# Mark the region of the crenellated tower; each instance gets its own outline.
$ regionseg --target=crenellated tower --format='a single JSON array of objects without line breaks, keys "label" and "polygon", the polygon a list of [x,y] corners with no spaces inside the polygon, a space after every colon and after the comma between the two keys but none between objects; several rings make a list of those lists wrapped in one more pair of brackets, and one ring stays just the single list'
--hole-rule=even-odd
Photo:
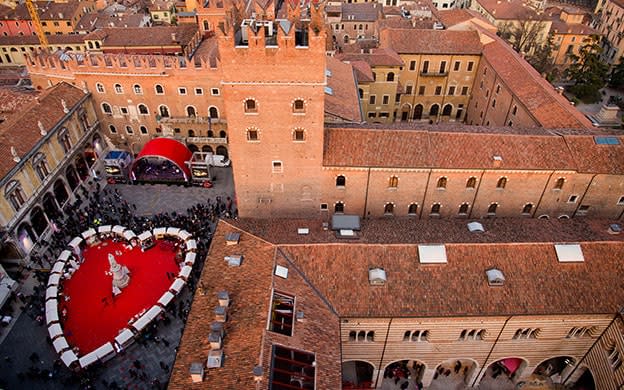
[{"label": "crenellated tower", "polygon": [[315,22],[321,9],[312,6],[308,15],[289,19],[261,19],[254,17],[243,18],[230,15],[223,30],[218,34],[220,59],[222,66],[222,90],[226,104],[233,170],[239,212],[242,217],[268,217],[278,212],[282,215],[318,215],[320,200],[320,175],[322,163],[323,142],[324,97],[326,92],[325,33],[322,23]]}]

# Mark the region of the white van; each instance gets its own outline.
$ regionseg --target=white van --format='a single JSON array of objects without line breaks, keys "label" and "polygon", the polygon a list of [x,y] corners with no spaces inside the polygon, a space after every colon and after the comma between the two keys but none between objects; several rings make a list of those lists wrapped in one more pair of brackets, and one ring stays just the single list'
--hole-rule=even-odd
[{"label": "white van", "polygon": [[209,164],[210,166],[219,167],[227,167],[231,165],[231,160],[229,160],[226,156],[218,155],[212,155],[212,159],[210,163]]}]

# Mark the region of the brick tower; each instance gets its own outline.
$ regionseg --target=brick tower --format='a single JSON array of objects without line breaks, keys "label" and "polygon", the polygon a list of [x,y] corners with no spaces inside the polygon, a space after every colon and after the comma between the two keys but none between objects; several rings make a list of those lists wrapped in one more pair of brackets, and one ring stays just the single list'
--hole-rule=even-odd
[{"label": "brick tower", "polygon": [[[326,85],[325,64],[325,33],[320,16],[322,11],[311,4],[309,14],[288,9],[288,19],[256,19],[256,11],[245,19],[242,12],[232,12],[227,19],[224,31],[219,31],[219,50],[222,66],[222,87],[229,132],[229,140],[239,215],[243,217],[269,217],[277,212],[283,216],[312,216],[319,212],[320,196],[320,178],[323,148],[324,97]],[[285,14],[276,9],[275,15]]]}]

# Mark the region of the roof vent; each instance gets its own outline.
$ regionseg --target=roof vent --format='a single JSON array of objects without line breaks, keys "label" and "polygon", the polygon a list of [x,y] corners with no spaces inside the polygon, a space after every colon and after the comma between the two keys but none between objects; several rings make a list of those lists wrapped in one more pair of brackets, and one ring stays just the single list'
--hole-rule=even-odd
[{"label": "roof vent", "polygon": [[63,99],[61,99],[61,103],[63,108],[63,112],[65,113],[69,113],[69,109],[65,100]]},{"label": "roof vent", "polygon": [[238,232],[230,232],[225,235],[226,245],[236,245],[239,243],[240,237],[240,233]]},{"label": "roof vent", "polygon": [[202,363],[198,362],[192,362],[190,366],[190,373],[192,382],[195,383],[201,382],[203,381],[204,373],[204,368]]},{"label": "roof vent", "polygon": [[287,279],[288,275],[288,268],[285,267],[280,265],[276,265],[275,270],[275,275],[285,279]]},{"label": "roof vent", "polygon": [[584,258],[580,244],[555,244],[555,248],[559,262],[584,262]]},{"label": "roof vent", "polygon": [[216,332],[211,332],[208,337],[208,339],[210,346],[211,350],[220,350],[222,347],[222,338],[220,334]]},{"label": "roof vent", "polygon": [[10,150],[13,157],[13,161],[16,162],[16,163],[21,161],[20,157],[18,155],[16,150],[14,146],[11,146]]},{"label": "roof vent", "polygon": [[494,268],[486,270],[486,274],[488,279],[488,285],[491,286],[501,286],[503,285],[505,281],[505,276],[504,278],[503,272],[498,269]]},{"label": "roof vent", "polygon": [[263,378],[263,375],[264,371],[263,367],[258,365],[253,368],[252,373],[254,377],[254,381],[257,382],[261,382]]},{"label": "roof vent", "polygon": [[308,235],[309,233],[309,228],[298,228],[297,231],[298,235]]},{"label": "roof vent", "polygon": [[237,267],[241,265],[243,258],[243,256],[241,255],[231,255],[223,257],[226,262],[227,261],[229,266],[237,266]]},{"label": "roof vent", "polygon": [[305,318],[304,312],[300,310],[296,312],[296,320],[299,322],[304,322]]},{"label": "roof vent", "polygon": [[621,233],[622,229],[622,226],[619,224],[615,223],[609,225],[608,233],[616,235]]},{"label": "roof vent", "polygon": [[386,285],[385,284],[387,279],[385,270],[382,268],[370,268],[368,272],[369,279],[369,283],[374,286]]},{"label": "roof vent", "polygon": [[40,130],[40,134],[43,136],[45,136],[47,135],[47,131],[44,126],[42,122],[39,119],[38,124],[38,126]]},{"label": "roof vent", "polygon": [[225,306],[225,307],[229,306],[230,298],[229,300],[229,295],[228,291],[219,291],[217,295],[220,306]]},{"label": "roof vent", "polygon": [[467,224],[468,230],[471,232],[485,232],[484,228],[482,224],[478,222],[471,222]]},{"label": "roof vent", "polygon": [[324,89],[325,94],[329,95],[333,95],[333,89],[331,87],[327,86],[325,86]]},{"label": "roof vent", "polygon": [[223,350],[221,349],[219,350],[213,350],[209,351],[207,362],[206,366],[208,367],[206,368],[217,368],[221,367],[223,355]]},{"label": "roof vent", "polygon": [[445,247],[444,245],[418,245],[419,259],[420,264],[426,264],[447,263],[447,259]]},{"label": "roof vent", "polygon": [[503,159],[502,156],[498,155],[495,155],[491,158],[493,158],[493,163],[494,167],[500,167],[502,163]]},{"label": "roof vent", "polygon": [[214,310],[215,317],[215,321],[220,322],[225,322],[227,319],[227,307],[225,306],[217,306]]}]

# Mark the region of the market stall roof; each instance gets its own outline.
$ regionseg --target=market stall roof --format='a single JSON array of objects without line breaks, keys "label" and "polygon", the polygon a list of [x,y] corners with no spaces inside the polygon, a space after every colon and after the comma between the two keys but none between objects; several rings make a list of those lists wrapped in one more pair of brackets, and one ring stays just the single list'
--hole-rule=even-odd
[{"label": "market stall roof", "polygon": [[175,164],[184,174],[186,179],[191,178],[191,173],[186,163],[192,158],[192,153],[183,143],[170,138],[159,137],[151,140],[147,142],[133,163],[132,170],[138,161],[147,157],[158,157],[166,159]]}]

